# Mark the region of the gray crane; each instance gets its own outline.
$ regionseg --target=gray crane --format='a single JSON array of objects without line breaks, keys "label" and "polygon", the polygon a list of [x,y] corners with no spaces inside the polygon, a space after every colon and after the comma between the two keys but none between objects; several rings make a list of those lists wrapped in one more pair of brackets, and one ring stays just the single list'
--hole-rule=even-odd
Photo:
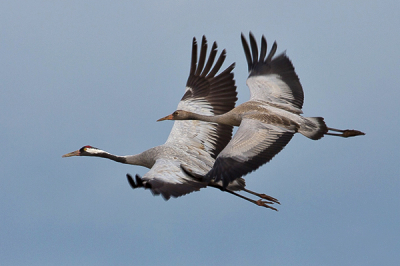
[{"label": "gray crane", "polygon": [[[64,155],[61,157],[82,156],[90,156],[106,158],[122,163],[143,166],[151,169],[142,177],[136,175],[134,180],[131,175],[127,174],[128,181],[133,189],[140,187],[151,190],[154,195],[162,195],[166,201],[171,197],[178,197],[209,186],[225,191],[261,206],[276,210],[271,204],[280,202],[276,199],[265,194],[261,194],[245,189],[245,179],[238,179],[223,187],[221,182],[205,182],[193,179],[191,175],[205,175],[214,164],[216,157],[228,143],[232,135],[233,126],[197,121],[175,121],[167,141],[162,145],[154,147],[136,155],[120,156],[114,155],[100,149],[90,146],[85,146],[78,150]],[[185,93],[178,105],[179,109],[207,115],[219,115],[227,112],[234,108],[237,97],[236,87],[233,73],[234,63],[217,75],[226,57],[226,53],[224,49],[214,65],[214,61],[217,54],[217,44],[214,42],[206,63],[207,43],[205,36],[203,36],[199,58],[197,61],[197,41],[193,37],[190,74],[187,81]],[[244,191],[257,196],[258,200],[251,199],[237,193],[234,191]],[[191,172],[188,176],[187,168]]]},{"label": "gray crane", "polygon": [[[326,135],[330,135],[342,137],[350,137],[366,134],[357,130],[341,130],[327,127],[322,117],[301,117],[304,97],[302,86],[290,60],[284,53],[274,57],[277,47],[276,41],[272,46],[269,54],[267,56],[267,42],[263,35],[261,41],[261,48],[259,57],[257,44],[253,34],[249,33],[251,50],[245,37],[241,34],[241,39],[248,65],[249,76],[246,83],[250,90],[250,100],[238,106],[226,113],[218,115],[207,115],[185,110],[178,110],[171,114],[158,120],[198,120],[234,126],[240,126],[231,140],[218,156],[211,170],[203,176],[193,172],[192,176],[200,180],[207,182],[213,181],[218,182],[222,180],[224,187],[233,181],[257,169],[262,165],[268,162],[286,146],[296,132],[300,133],[313,140],[317,140]],[[186,169],[188,173],[192,172]]]}]

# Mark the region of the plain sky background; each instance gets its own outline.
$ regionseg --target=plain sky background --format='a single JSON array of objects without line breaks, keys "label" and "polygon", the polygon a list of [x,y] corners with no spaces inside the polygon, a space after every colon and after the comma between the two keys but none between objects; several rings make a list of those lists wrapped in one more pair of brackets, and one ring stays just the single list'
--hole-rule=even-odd
[{"label": "plain sky background", "polygon": [[[250,1],[0,1],[0,265],[338,265],[400,265],[400,111],[400,14],[400,1]],[[148,171],[144,167],[125,165],[104,159],[83,157],[61,158],[63,154],[91,145],[119,155],[135,154],[165,142],[173,123],[155,121],[174,111],[183,93],[189,70],[192,38],[206,35],[210,43],[217,40],[220,50],[227,49],[226,67],[236,61],[235,75],[238,88],[239,103],[248,100],[247,67],[240,40],[240,32],[247,34],[251,30],[259,41],[263,33],[271,46],[276,39],[279,53],[285,51],[293,62],[305,91],[304,116],[323,116],[330,127],[357,129],[367,132],[365,136],[347,139],[328,137],[315,142],[297,134],[285,149],[269,163],[246,177],[248,188],[280,199],[279,213],[263,208],[212,188],[167,201],[144,190],[132,190],[125,177],[126,173],[142,175]]]}]

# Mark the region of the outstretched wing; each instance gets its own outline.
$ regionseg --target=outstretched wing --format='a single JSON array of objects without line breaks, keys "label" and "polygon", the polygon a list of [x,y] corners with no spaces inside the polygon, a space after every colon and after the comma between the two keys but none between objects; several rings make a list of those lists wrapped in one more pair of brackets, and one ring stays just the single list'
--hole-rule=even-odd
[{"label": "outstretched wing", "polygon": [[225,187],[232,181],[257,169],[262,165],[268,162],[278,153],[284,148],[294,135],[295,131],[274,125],[266,124],[254,119],[244,119],[231,141],[219,155],[216,160],[213,167],[205,177],[206,181],[212,179],[216,181],[222,180]]},{"label": "outstretched wing", "polygon": [[[224,49],[215,64],[214,63],[217,53],[217,45],[214,41],[208,60],[206,60],[207,50],[207,40],[203,35],[199,60],[197,60],[197,41],[193,37],[191,66],[185,93],[178,105],[178,109],[205,115],[215,115],[222,114],[231,110],[235,105],[237,98],[236,86],[233,73],[234,63],[217,75],[226,57],[226,53]],[[232,126],[228,126],[205,122],[191,120],[193,121],[175,121],[168,139],[166,143],[172,144],[177,143],[202,149],[208,152],[214,159],[227,144],[232,136]]]},{"label": "outstretched wing", "polygon": [[[199,121],[175,121],[170,134],[165,144],[155,148],[164,153],[156,161],[152,168],[143,177],[143,181],[150,185],[151,191],[156,195],[160,194],[167,200],[171,197],[178,197],[206,187],[206,184],[195,180],[182,171],[181,164],[199,174],[204,175],[210,170],[216,156],[228,143],[232,134],[232,127],[223,125]],[[185,93],[178,105],[178,109],[210,115],[222,114],[234,108],[237,98],[236,88],[233,73],[234,63],[217,75],[226,57],[225,49],[214,63],[217,53],[217,46],[214,42],[207,61],[207,41],[203,35],[199,60],[197,60],[197,40],[193,38],[191,66],[189,77],[187,81]]]},{"label": "outstretched wing", "polygon": [[258,57],[258,49],[256,41],[251,31],[249,35],[251,50],[243,34],[241,36],[243,48],[245,53],[248,65],[249,76],[246,82],[250,90],[251,95],[250,100],[256,100],[263,101],[275,106],[293,111],[297,113],[302,113],[301,109],[303,105],[304,95],[301,84],[293,66],[289,58],[283,53],[275,57],[277,46],[275,41],[270,52],[266,57],[267,49],[267,43],[265,37],[262,35],[260,55]]},{"label": "outstretched wing", "polygon": [[[142,179],[150,189],[154,195],[162,195],[165,200],[167,200],[171,197],[177,197],[185,195],[194,191],[197,191],[207,186],[206,184],[197,181],[190,177],[184,172],[180,166],[181,162],[179,160],[165,159],[158,159],[152,168],[144,175]],[[207,171],[203,171],[204,174]]]}]

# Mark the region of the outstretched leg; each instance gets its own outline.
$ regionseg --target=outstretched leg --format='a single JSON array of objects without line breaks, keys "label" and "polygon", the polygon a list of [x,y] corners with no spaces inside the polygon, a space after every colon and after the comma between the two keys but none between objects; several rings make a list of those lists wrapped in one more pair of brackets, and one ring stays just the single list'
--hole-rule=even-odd
[{"label": "outstretched leg", "polygon": [[257,200],[253,200],[237,193],[222,186],[215,184],[211,184],[207,185],[209,186],[220,189],[222,191],[227,192],[231,194],[239,197],[255,204],[259,206],[260,206],[272,209],[273,210],[278,211],[277,209],[267,204],[274,204],[274,202],[281,204],[277,201],[277,200],[264,194],[261,195],[264,195],[275,200],[276,201],[263,200],[261,199]]},{"label": "outstretched leg", "polygon": [[246,192],[267,200],[274,203],[280,204],[280,202],[275,198],[268,195],[262,193],[262,194],[254,192],[254,191],[249,190],[245,188],[241,189]]},{"label": "outstretched leg", "polygon": [[331,128],[328,127],[328,129],[329,131],[342,132],[340,133],[330,133],[330,132],[324,134],[327,135],[338,136],[348,138],[346,137],[351,137],[360,135],[364,135],[366,134],[362,132],[357,130],[348,130],[350,129],[343,130]]},{"label": "outstretched leg", "polygon": [[[257,196],[261,198],[260,199],[256,201],[239,194],[229,189],[223,187],[223,186],[213,183],[208,183],[207,186],[210,186],[221,190],[222,191],[227,192],[231,194],[239,197],[255,204],[259,206],[261,206],[272,209],[276,211],[279,211],[275,208],[267,204],[272,204],[276,203],[280,204],[278,200],[272,197],[265,194],[261,194],[248,190],[244,188],[240,189],[246,192]],[[203,176],[193,173],[188,169],[182,165],[181,164],[181,169],[190,177],[197,181],[202,182],[204,182],[203,177]],[[261,199],[266,199],[264,200]]]}]

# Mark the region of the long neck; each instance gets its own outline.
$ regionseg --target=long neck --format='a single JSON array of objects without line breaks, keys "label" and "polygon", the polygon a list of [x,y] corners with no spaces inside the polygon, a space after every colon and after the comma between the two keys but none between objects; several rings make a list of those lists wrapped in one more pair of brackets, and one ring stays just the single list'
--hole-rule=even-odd
[{"label": "long neck", "polygon": [[146,157],[147,156],[143,156],[143,153],[135,155],[120,156],[108,153],[109,152],[102,151],[104,152],[88,155],[90,156],[106,158],[114,161],[126,164],[136,165],[143,166],[149,168],[151,168],[151,162],[148,161]]},{"label": "long neck", "polygon": [[100,157],[110,159],[117,162],[123,163],[127,163],[127,161],[126,156],[120,156],[108,153],[108,152],[103,151],[99,153],[86,155],[87,156]]},{"label": "long neck", "polygon": [[240,122],[237,117],[233,114],[229,112],[221,115],[219,115],[211,116],[198,114],[194,113],[190,113],[189,118],[191,120],[198,120],[208,122],[212,122],[226,125],[235,126],[239,126],[240,124]]}]

